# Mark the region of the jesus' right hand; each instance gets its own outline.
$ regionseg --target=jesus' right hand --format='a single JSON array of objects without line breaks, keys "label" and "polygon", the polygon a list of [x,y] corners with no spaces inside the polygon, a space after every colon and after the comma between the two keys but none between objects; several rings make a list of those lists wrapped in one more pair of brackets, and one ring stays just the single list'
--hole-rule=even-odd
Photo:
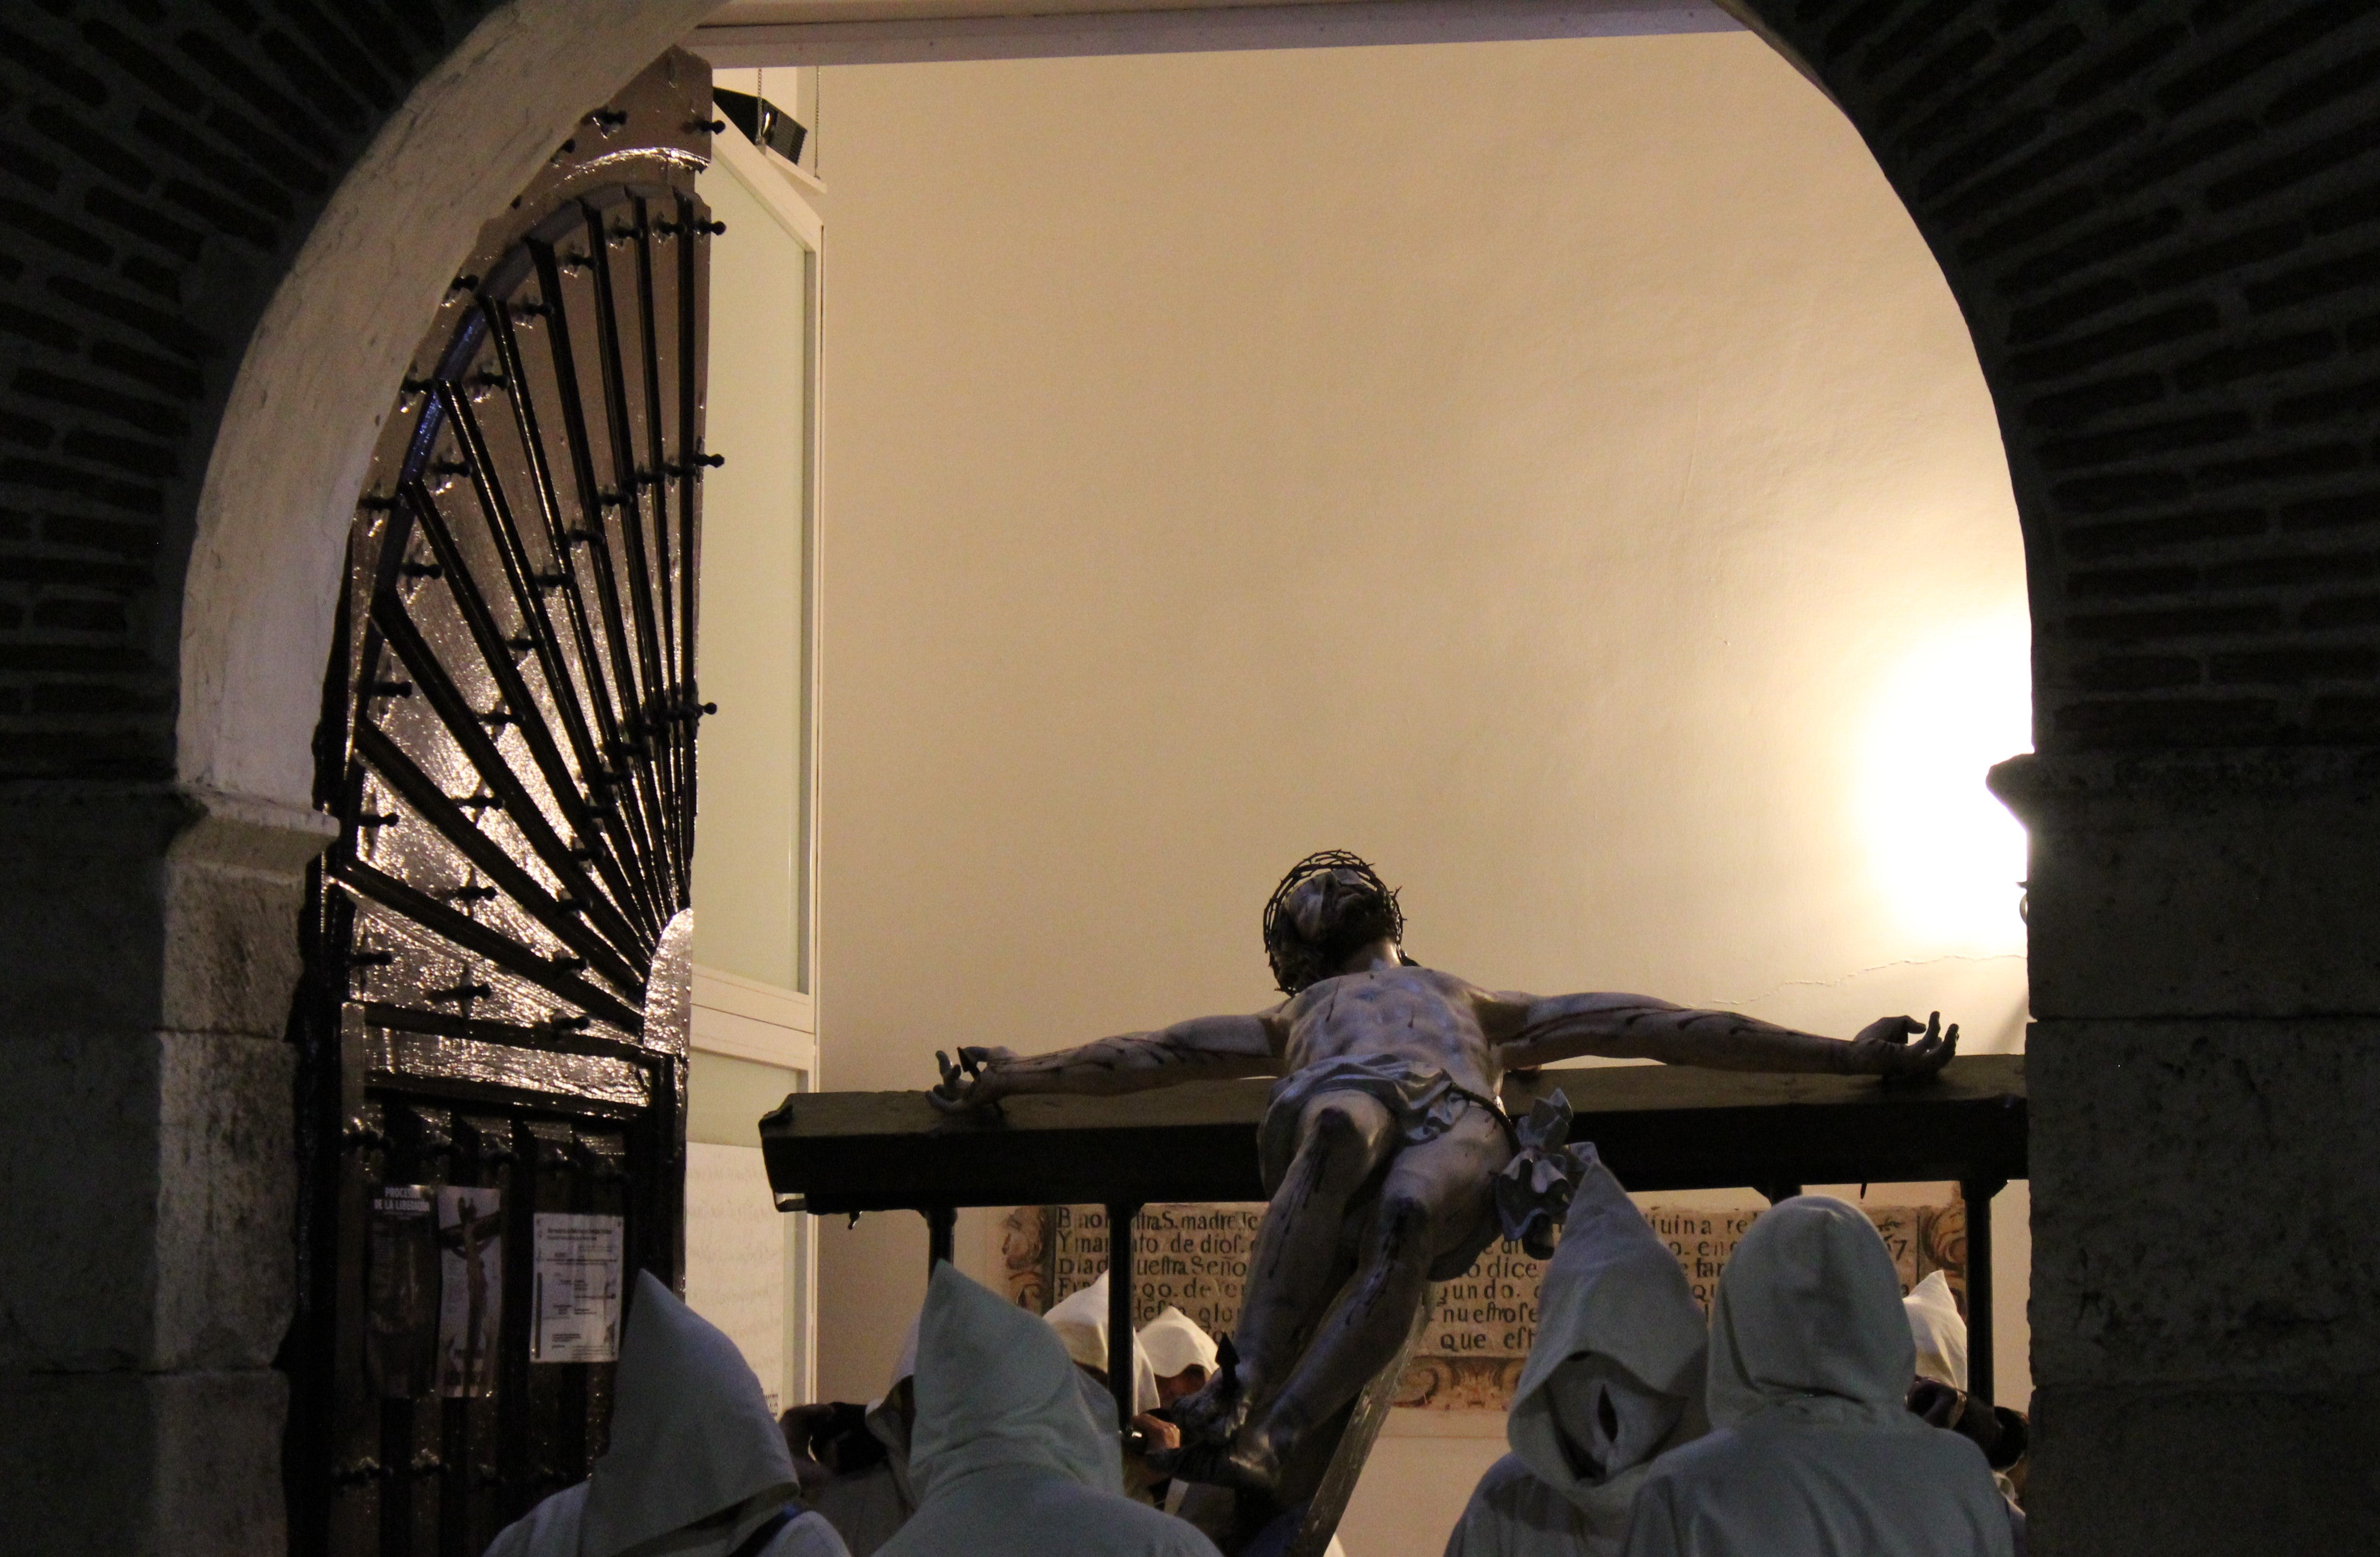
[{"label": "jesus' right hand", "polygon": [[971,1045],[959,1047],[957,1063],[953,1063],[940,1050],[935,1055],[943,1078],[928,1094],[929,1102],[940,1113],[969,1116],[992,1106],[1009,1091],[1002,1071],[1018,1057],[1005,1047]]}]

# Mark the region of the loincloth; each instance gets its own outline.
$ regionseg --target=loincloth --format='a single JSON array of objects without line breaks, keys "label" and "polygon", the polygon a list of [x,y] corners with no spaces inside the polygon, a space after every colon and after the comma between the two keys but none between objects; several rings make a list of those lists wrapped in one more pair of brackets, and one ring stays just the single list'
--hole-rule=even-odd
[{"label": "loincloth", "polygon": [[[1276,1194],[1296,1155],[1305,1105],[1318,1096],[1337,1092],[1359,1092],[1376,1099],[1388,1109],[1402,1148],[1420,1145],[1447,1134],[1472,1110],[1482,1111],[1494,1119],[1508,1140],[1518,1147],[1512,1122],[1497,1101],[1460,1086],[1440,1068],[1402,1056],[1376,1054],[1324,1060],[1278,1080],[1272,1089],[1259,1133],[1259,1168],[1268,1197]],[[1431,1281],[1448,1280],[1463,1273],[1485,1249],[1502,1236],[1502,1225],[1489,1198],[1475,1227],[1466,1231],[1460,1246],[1439,1256],[1428,1272]]]}]

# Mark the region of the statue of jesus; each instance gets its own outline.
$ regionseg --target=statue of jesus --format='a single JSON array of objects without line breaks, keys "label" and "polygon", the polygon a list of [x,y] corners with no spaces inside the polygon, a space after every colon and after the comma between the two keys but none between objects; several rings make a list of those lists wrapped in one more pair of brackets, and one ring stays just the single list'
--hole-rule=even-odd
[{"label": "statue of jesus", "polygon": [[1939,1070],[1954,1055],[1958,1027],[1887,1016],[1847,1042],[1632,994],[1583,994],[1548,997],[1488,990],[1406,958],[1399,898],[1362,859],[1336,850],[1308,856],[1284,876],[1264,911],[1263,939],[1285,1002],[1257,1015],[1205,1017],[1026,1058],[1002,1048],[962,1047],[931,1096],[946,1112],[973,1112],[1024,1092],[1114,1094],[1196,1080],[1278,1076],[1259,1133],[1260,1171],[1270,1198],[1251,1260],[1234,1340],[1238,1361],[1175,1408],[1184,1432],[1181,1475],[1269,1491],[1294,1444],[1352,1399],[1401,1348],[1430,1281],[1457,1277],[1500,1232],[1492,1185],[1517,1151],[1514,1128],[1498,1101],[1503,1073],[1574,1056],[1600,1056],[1738,1070],[1923,1077]]}]

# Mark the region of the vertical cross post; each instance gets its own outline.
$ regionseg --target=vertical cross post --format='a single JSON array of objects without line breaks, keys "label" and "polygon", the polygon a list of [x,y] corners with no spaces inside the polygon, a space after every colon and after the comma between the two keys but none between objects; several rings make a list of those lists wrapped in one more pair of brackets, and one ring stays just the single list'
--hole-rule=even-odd
[{"label": "vertical cross post", "polygon": [[1120,1429],[1128,1429],[1135,1413],[1136,1367],[1133,1316],[1135,1282],[1133,1243],[1135,1220],[1140,1208],[1138,1203],[1110,1203],[1106,1208],[1110,1243],[1108,1337],[1108,1375]]},{"label": "vertical cross post", "polygon": [[954,1206],[940,1205],[924,1208],[923,1214],[927,1220],[929,1232],[929,1277],[930,1281],[934,1264],[954,1260],[954,1231],[956,1213]]},{"label": "vertical cross post", "polygon": [[1967,1385],[1970,1395],[1988,1406],[1994,1404],[1994,1381],[1992,1200],[2008,1181],[1995,1178],[1961,1181],[1961,1189],[1966,1218],[1966,1280],[1968,1351]]}]

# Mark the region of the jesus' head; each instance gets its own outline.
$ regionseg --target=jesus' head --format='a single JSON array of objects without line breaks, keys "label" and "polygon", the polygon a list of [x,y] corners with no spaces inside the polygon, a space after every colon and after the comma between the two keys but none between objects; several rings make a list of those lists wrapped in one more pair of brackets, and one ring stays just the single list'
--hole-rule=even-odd
[{"label": "jesus' head", "polygon": [[1396,943],[1402,940],[1402,923],[1397,893],[1387,886],[1369,863],[1347,851],[1324,851],[1299,861],[1281,880],[1265,908],[1263,939],[1280,989],[1292,996],[1340,972],[1354,954],[1384,939]]}]

